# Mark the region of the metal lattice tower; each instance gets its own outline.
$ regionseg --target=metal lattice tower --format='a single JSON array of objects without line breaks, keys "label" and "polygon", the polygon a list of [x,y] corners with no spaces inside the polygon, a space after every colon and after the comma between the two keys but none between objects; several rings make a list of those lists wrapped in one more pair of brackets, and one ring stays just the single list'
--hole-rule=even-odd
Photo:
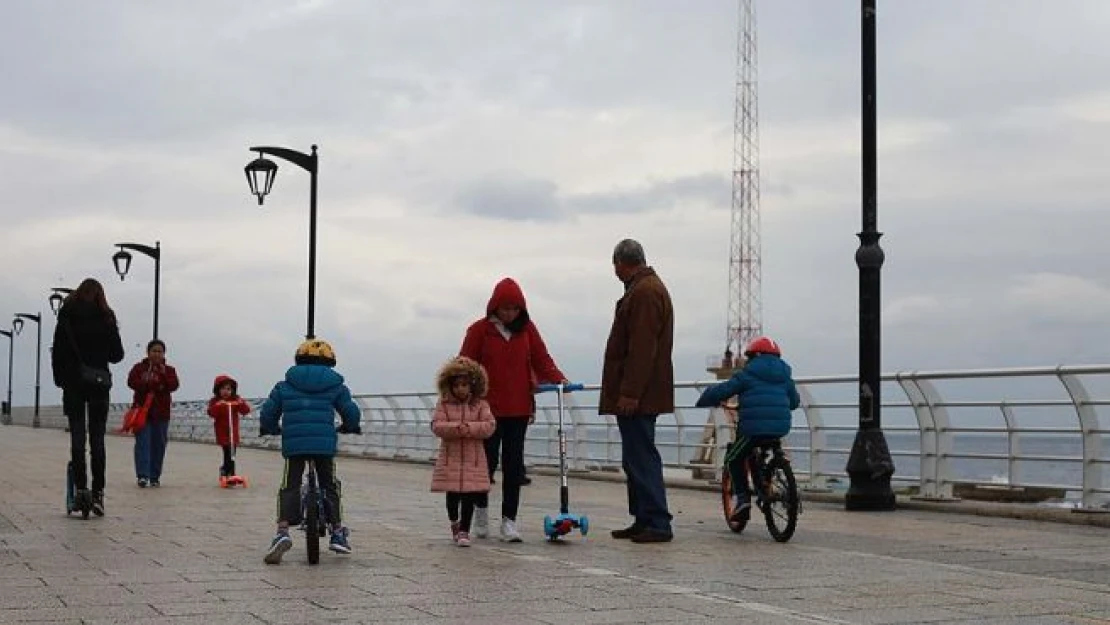
[{"label": "metal lattice tower", "polygon": [[738,356],[752,339],[762,334],[761,261],[760,232],[760,196],[758,150],[757,45],[754,0],[739,0],[734,113],[733,159],[727,329],[725,355],[718,366],[710,366],[709,370],[727,377],[733,367],[732,357]]}]

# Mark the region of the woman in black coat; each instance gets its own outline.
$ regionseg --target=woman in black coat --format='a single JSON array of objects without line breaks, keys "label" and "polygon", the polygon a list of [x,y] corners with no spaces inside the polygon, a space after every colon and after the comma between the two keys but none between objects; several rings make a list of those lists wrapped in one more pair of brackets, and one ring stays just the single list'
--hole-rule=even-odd
[{"label": "woman in black coat", "polygon": [[52,365],[54,384],[63,390],[63,410],[69,422],[74,486],[78,491],[88,488],[85,458],[85,440],[87,431],[91,456],[93,513],[103,517],[106,457],[104,442],[111,384],[108,363],[117,364],[125,357],[116,318],[106,299],[102,285],[96,279],[87,278],[64,301],[58,313],[52,348]]}]

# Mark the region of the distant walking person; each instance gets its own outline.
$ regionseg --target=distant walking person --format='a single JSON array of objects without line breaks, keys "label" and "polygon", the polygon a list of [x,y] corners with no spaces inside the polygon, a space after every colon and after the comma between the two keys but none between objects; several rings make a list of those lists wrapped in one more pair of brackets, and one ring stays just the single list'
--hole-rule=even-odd
[{"label": "distant walking person", "polygon": [[159,487],[167,444],[172,402],[171,394],[180,387],[176,369],[165,362],[166,345],[162,340],[154,339],[147,344],[147,357],[132,367],[128,377],[128,386],[134,390],[134,404],[142,404],[148,395],[152,396],[144,427],[136,433],[134,448],[134,461],[137,483],[140,488]]},{"label": "distant walking person", "polygon": [[655,442],[655,427],[658,414],[674,412],[674,382],[672,357],[674,318],[670,294],[653,268],[647,265],[644,250],[638,242],[625,238],[615,248],[612,260],[615,274],[625,285],[625,293],[618,301],[604,356],[599,415],[615,415],[621,436],[622,466],[626,474],[629,512],[635,519],[630,527],[612,531],[612,537],[640,543],[669,542],[673,537],[662,472],[662,461]]},{"label": "distant walking person", "polygon": [[87,490],[85,443],[87,434],[91,458],[92,482],[92,512],[100,517],[105,514],[104,499],[106,457],[104,442],[111,384],[108,365],[119,363],[124,356],[117,320],[106,299],[102,285],[97,280],[89,278],[84,280],[64,301],[58,313],[51,352],[52,373],[55,385],[63,390],[63,407],[69,426],[74,487],[79,491]]}]

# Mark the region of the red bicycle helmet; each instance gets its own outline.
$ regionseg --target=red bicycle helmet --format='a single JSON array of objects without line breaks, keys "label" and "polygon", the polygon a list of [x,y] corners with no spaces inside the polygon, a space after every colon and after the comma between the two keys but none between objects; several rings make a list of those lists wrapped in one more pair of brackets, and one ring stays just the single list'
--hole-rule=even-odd
[{"label": "red bicycle helmet", "polygon": [[771,354],[777,356],[781,356],[781,351],[777,343],[769,337],[762,336],[755,339],[749,344],[744,353],[745,357],[750,358],[755,354]]}]

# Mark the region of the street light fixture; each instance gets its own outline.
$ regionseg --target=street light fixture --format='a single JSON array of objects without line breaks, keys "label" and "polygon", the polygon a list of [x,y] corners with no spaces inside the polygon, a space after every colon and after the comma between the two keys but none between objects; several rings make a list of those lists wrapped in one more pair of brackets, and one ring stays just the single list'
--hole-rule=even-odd
[{"label": "street light fixture", "polygon": [[14,322],[12,330],[0,330],[0,335],[8,337],[9,341],[8,375],[7,398],[2,414],[5,425],[10,425],[12,421],[11,417],[12,405],[12,376],[14,345],[14,332]]},{"label": "street light fixture", "polygon": [[56,287],[51,289],[52,293],[48,298],[49,303],[53,314],[57,316],[64,301],[65,297],[72,293],[74,289],[62,287]]},{"label": "street light fixture", "polygon": [[876,0],[861,0],[862,190],[862,228],[858,236],[861,243],[854,256],[859,270],[859,410],[858,427],[846,467],[851,482],[845,498],[846,510],[890,511],[895,509],[896,499],[890,484],[895,468],[881,426],[881,304],[880,295],[881,275],[884,253],[879,244],[880,233],[877,228],[877,173],[876,30]]},{"label": "street light fixture", "polygon": [[307,154],[291,149],[279,147],[251,147],[250,151],[257,152],[259,156],[244,167],[251,194],[257,197],[259,205],[263,205],[264,198],[272,188],[278,167],[276,163],[262,156],[266,154],[288,161],[308,171],[310,176],[309,258],[307,330],[306,339],[314,338],[315,281],[316,277],[316,232],[318,161],[316,145],[311,145],[311,154]]},{"label": "street light fixture", "polygon": [[17,313],[13,322],[13,327],[17,335],[21,332],[23,325],[23,319],[34,321],[37,326],[36,372],[35,381],[34,415],[32,425],[33,428],[38,428],[40,424],[39,413],[40,415],[40,385],[41,363],[42,335],[42,326],[41,313]]},{"label": "street light fixture", "polygon": [[130,269],[132,255],[126,250],[133,250],[143,254],[153,259],[155,264],[154,302],[153,317],[153,338],[158,339],[160,284],[160,261],[161,255],[160,244],[157,240],[154,247],[135,243],[117,243],[116,246],[120,249],[111,257],[116,271],[122,282]]}]

